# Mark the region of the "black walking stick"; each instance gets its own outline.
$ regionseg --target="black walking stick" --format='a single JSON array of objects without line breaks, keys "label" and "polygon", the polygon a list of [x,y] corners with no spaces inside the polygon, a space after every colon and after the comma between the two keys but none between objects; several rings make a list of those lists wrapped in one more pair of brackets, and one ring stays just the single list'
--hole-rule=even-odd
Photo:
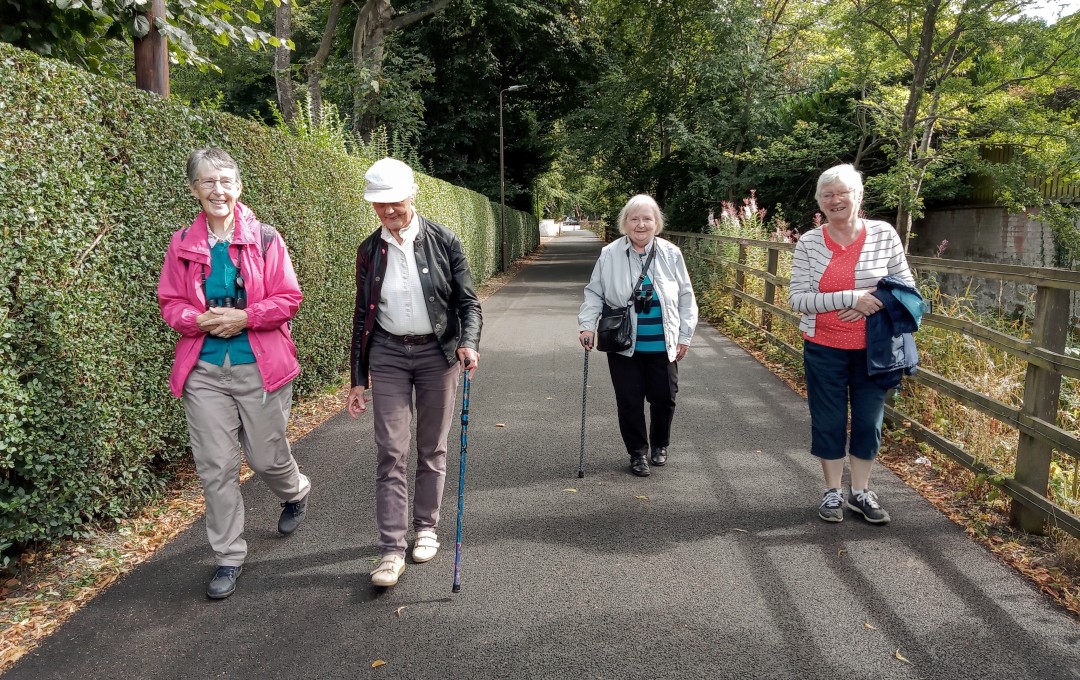
[{"label": "black walking stick", "polygon": [[585,450],[586,405],[587,399],[587,393],[588,371],[590,350],[586,347],[584,359],[584,370],[582,400],[582,410],[581,429],[580,448],[578,472],[578,478],[584,478]]},{"label": "black walking stick", "polygon": [[456,543],[452,593],[460,593],[460,571],[464,501],[464,491],[467,449],[467,430],[469,415],[469,393],[470,383],[468,370],[470,362],[466,361],[463,382],[463,398],[461,416],[461,447],[459,467],[458,503],[456,529]]}]

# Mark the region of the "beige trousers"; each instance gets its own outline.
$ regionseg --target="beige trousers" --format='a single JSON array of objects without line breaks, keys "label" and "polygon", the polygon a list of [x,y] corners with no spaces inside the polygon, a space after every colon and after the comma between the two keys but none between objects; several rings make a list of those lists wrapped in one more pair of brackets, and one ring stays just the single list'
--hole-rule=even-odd
[{"label": "beige trousers", "polygon": [[288,384],[271,393],[264,393],[261,376],[255,363],[232,365],[227,358],[224,366],[199,361],[185,383],[183,398],[191,448],[205,496],[207,535],[218,566],[238,566],[244,563],[248,547],[244,538],[244,505],[239,482],[242,451],[255,474],[265,482],[272,492],[284,501],[296,501],[305,497],[310,489],[310,479],[300,473],[287,439],[286,430],[292,400],[292,383]]}]

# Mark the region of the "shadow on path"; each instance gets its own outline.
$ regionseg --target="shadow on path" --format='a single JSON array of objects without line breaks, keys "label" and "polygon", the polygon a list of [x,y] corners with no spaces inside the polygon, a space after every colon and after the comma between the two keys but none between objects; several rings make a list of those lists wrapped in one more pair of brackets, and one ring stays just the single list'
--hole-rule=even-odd
[{"label": "shadow on path", "polygon": [[462,592],[451,596],[458,436],[454,431],[441,533],[443,549],[432,563],[408,566],[395,589],[374,590],[366,578],[375,557],[374,456],[370,418],[335,417],[300,441],[294,450],[315,484],[306,524],[288,540],[276,536],[277,502],[258,482],[245,485],[250,556],[234,597],[211,603],[202,594],[213,567],[200,522],[80,612],[4,678],[183,678],[833,678],[882,680],[896,678],[1080,678],[1080,627],[887,471],[877,468],[874,482],[895,520],[884,528],[851,519],[832,526],[816,519],[821,470],[807,452],[809,425],[804,400],[713,328],[701,328],[681,371],[670,463],[645,480],[631,476],[620,442],[605,356],[590,356],[586,478],[577,480],[584,354],[576,343],[576,311],[600,244],[586,232],[553,239],[535,263],[486,301],[481,365],[471,395]]}]

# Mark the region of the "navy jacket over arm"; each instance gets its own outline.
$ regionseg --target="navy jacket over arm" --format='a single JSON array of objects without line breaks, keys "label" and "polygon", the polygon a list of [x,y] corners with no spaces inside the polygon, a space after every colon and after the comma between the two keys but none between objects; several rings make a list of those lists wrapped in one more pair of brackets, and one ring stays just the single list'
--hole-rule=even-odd
[{"label": "navy jacket over arm", "polygon": [[882,310],[867,317],[866,326],[867,366],[870,377],[879,385],[886,388],[893,388],[899,385],[903,375],[913,375],[919,362],[913,334],[919,327],[925,302],[917,290],[894,276],[887,276],[878,281],[874,295],[885,305]]}]

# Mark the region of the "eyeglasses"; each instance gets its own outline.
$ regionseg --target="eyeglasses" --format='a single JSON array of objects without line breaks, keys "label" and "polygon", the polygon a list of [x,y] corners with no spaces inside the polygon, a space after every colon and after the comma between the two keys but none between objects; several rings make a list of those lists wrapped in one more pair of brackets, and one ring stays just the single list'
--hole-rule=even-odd
[{"label": "eyeglasses", "polygon": [[213,190],[218,183],[224,191],[230,191],[239,186],[239,182],[240,181],[228,178],[221,179],[208,179],[196,180],[194,183],[201,188],[208,191]]},{"label": "eyeglasses", "polygon": [[853,192],[850,189],[845,191],[837,192],[831,192],[822,194],[822,199],[827,201],[831,200],[836,197],[843,198],[847,198],[851,196]]}]

